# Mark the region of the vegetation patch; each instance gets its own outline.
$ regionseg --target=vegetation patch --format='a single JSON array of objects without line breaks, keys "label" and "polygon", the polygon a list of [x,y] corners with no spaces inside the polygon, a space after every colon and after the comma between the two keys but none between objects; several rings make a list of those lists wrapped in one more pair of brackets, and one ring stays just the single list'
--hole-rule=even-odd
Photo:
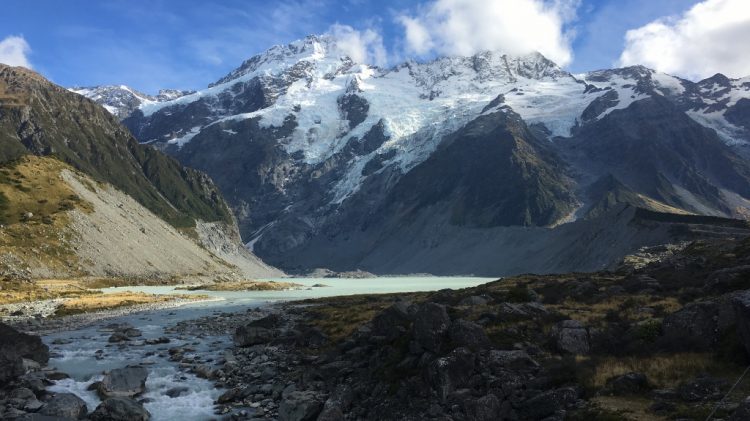
[{"label": "vegetation patch", "polygon": [[67,300],[59,306],[55,314],[57,317],[62,316],[108,310],[138,305],[171,302],[178,300],[199,300],[206,299],[206,296],[186,295],[158,295],[127,291],[122,293],[104,294],[100,293],[87,296],[83,296]]},{"label": "vegetation patch", "polygon": [[61,177],[61,171],[66,170],[74,171],[65,164],[53,158],[46,157],[26,156],[13,162],[0,166],[0,233],[0,255],[4,256],[0,268],[12,273],[19,270],[8,265],[48,268],[63,273],[78,274],[78,259],[69,244],[72,234],[67,228],[69,221],[67,212],[76,209],[86,213],[93,210],[92,205],[80,199]]}]

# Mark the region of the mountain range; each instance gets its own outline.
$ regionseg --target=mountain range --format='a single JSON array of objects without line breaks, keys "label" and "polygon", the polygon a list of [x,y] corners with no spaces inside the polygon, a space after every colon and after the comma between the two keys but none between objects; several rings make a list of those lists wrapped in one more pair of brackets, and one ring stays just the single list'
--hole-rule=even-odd
[{"label": "mountain range", "polygon": [[102,104],[121,121],[140,142],[157,148],[186,166],[207,173],[225,197],[247,247],[266,262],[292,272],[324,267],[339,271],[361,269],[377,273],[502,274],[605,269],[637,248],[703,236],[727,235],[747,229],[742,221],[750,215],[750,78],[730,79],[720,74],[696,83],[638,66],[572,75],[538,53],[516,56],[490,51],[467,57],[441,57],[428,62],[409,61],[386,69],[352,61],[330,36],[311,36],[254,56],[204,90],[147,96],[124,86],[73,90]]},{"label": "mountain range", "polygon": [[153,148],[141,144],[106,110],[91,100],[53,84],[38,74],[25,68],[0,65],[0,277],[57,278],[98,276],[144,279],[198,278],[209,277],[240,278],[281,275],[279,271],[264,264],[242,246],[234,217],[214,183],[202,172],[184,167],[176,160]]}]

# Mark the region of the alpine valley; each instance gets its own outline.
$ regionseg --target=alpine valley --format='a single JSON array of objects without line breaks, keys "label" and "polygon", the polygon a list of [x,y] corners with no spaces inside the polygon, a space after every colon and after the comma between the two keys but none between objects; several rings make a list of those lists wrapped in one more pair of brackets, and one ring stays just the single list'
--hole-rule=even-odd
[{"label": "alpine valley", "polygon": [[317,267],[341,271],[363,270],[379,274],[411,273],[497,275],[597,270],[608,268],[639,248],[748,231],[744,221],[750,214],[750,78],[730,79],[720,74],[695,83],[639,66],[570,74],[538,53],[514,57],[492,50],[469,57],[440,57],[428,62],[407,61],[388,70],[352,61],[329,35],[308,37],[255,56],[205,89],[195,92],[165,91],[153,98],[126,87],[101,87],[73,90],[96,101],[115,114],[142,144],[150,145],[209,175],[227,200],[247,248],[268,263],[290,272],[304,273]]}]

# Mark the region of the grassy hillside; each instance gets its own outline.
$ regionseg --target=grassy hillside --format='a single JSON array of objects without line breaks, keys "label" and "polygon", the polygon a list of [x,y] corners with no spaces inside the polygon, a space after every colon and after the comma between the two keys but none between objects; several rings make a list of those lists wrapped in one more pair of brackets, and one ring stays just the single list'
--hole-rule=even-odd
[{"label": "grassy hillside", "polygon": [[231,222],[230,212],[210,179],[202,173],[183,167],[175,160],[148,146],[142,145],[103,108],[91,101],[51,83],[32,71],[0,65],[0,162],[10,162],[24,155],[55,156],[98,181],[110,183],[174,226],[182,228],[194,226],[195,220]]}]

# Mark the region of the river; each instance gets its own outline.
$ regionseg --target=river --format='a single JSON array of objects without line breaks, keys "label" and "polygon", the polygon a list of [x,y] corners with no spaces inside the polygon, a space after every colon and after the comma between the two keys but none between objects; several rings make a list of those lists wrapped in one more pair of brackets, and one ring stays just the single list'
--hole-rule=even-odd
[{"label": "river", "polygon": [[[231,338],[225,334],[206,335],[202,337],[176,334],[169,329],[182,321],[191,320],[221,312],[236,312],[284,301],[357,294],[374,294],[438,290],[447,288],[456,289],[471,287],[491,281],[497,278],[455,277],[386,277],[382,278],[348,279],[283,278],[275,280],[302,284],[306,288],[285,291],[219,292],[193,291],[177,291],[171,286],[106,288],[103,292],[108,293],[128,290],[162,294],[171,293],[206,294],[218,300],[192,303],[181,307],[137,313],[105,320],[83,328],[46,335],[42,338],[49,346],[53,356],[49,362],[50,366],[70,375],[70,379],[58,381],[50,390],[75,393],[87,402],[90,412],[101,402],[95,392],[86,390],[90,384],[101,379],[103,371],[135,364],[145,365],[149,371],[146,393],[141,398],[145,407],[152,415],[152,420],[203,420],[214,418],[214,401],[222,392],[211,381],[199,378],[180,367],[179,363],[170,361],[168,350],[174,347],[193,349],[187,355],[202,363],[213,364],[231,344]],[[114,323],[128,323],[143,332],[143,337],[126,345],[111,344],[107,342],[111,333],[106,327]],[[167,336],[170,343],[158,345],[145,345],[143,341]],[[165,393],[170,390],[174,392],[172,398]],[[312,288],[316,284],[323,284],[328,286]]]}]

